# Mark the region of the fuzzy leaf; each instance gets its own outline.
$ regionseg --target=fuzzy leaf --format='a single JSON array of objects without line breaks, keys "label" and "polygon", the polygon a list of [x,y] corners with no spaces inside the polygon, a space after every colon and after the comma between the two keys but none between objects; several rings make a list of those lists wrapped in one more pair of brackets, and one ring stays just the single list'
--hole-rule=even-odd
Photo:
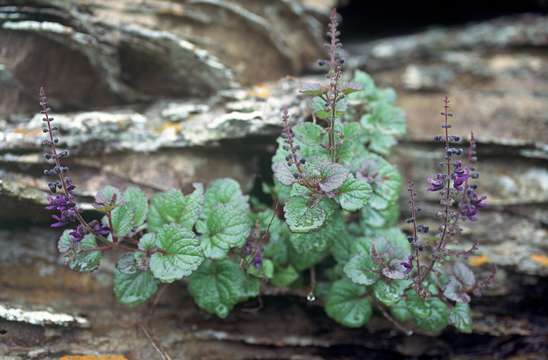
[{"label": "fuzzy leaf", "polygon": [[320,171],[322,178],[319,184],[320,189],[325,192],[331,192],[340,188],[348,177],[348,170],[343,166],[339,164],[335,163],[325,163],[321,165]]},{"label": "fuzzy leaf", "polygon": [[[122,199],[121,191],[115,187],[109,185],[100,189],[95,196],[95,200],[97,204],[104,204],[105,206],[119,204]],[[113,201],[114,198],[114,203]]]},{"label": "fuzzy leaf", "polygon": [[379,272],[378,265],[374,263],[373,259],[369,253],[360,253],[362,254],[357,254],[350,258],[350,259],[343,269],[345,273],[354,283],[364,285],[371,285],[375,283],[380,277]]},{"label": "fuzzy leaf", "polygon": [[412,315],[408,310],[407,304],[402,300],[397,301],[394,305],[390,306],[390,312],[393,317],[398,321],[401,322],[405,322],[409,321],[412,317]]},{"label": "fuzzy leaf", "polygon": [[282,184],[288,186],[293,184],[297,181],[296,180],[293,174],[293,173],[289,167],[286,162],[276,162],[272,164],[272,169],[275,179],[281,183]]},{"label": "fuzzy leaf", "polygon": [[318,96],[317,96],[312,99],[312,108],[314,113],[317,118],[324,120],[329,118],[331,114],[328,110],[327,112],[327,106],[325,100]]},{"label": "fuzzy leaf", "polygon": [[317,264],[323,260],[329,253],[327,249],[321,251],[317,251],[300,252],[295,249],[291,244],[289,241],[288,253],[290,262],[298,272],[309,268]]},{"label": "fuzzy leaf", "polygon": [[369,299],[365,297],[366,291],[365,287],[357,285],[346,279],[335,281],[328,292],[325,308],[327,314],[336,321],[343,325],[354,328],[360,327],[366,324],[370,319],[372,312],[372,307]]},{"label": "fuzzy leaf", "polygon": [[277,217],[272,210],[269,209],[255,214],[255,221],[259,223],[261,232],[265,232],[269,228],[269,240],[263,250],[263,256],[273,260],[275,264],[280,265],[286,264],[288,261],[288,251],[286,241],[290,233],[286,223]]},{"label": "fuzzy leaf", "polygon": [[102,258],[102,254],[101,251],[92,251],[88,250],[98,247],[94,236],[90,234],[85,235],[81,241],[77,243],[72,240],[70,234],[71,230],[65,230],[61,236],[58,243],[58,250],[63,256],[65,262],[69,267],[72,270],[80,272],[90,272],[96,269],[99,265]]},{"label": "fuzzy leaf", "polygon": [[130,186],[124,191],[123,198],[125,202],[132,211],[133,213],[133,227],[137,228],[142,225],[145,221],[147,217],[148,211],[148,201],[145,193],[138,188],[134,186]]},{"label": "fuzzy leaf", "polygon": [[242,206],[247,205],[248,200],[247,196],[243,196],[239,183],[231,178],[226,178],[216,180],[209,184],[208,188],[205,195],[204,208],[205,213],[215,208],[219,205],[237,204]]},{"label": "fuzzy leaf", "polygon": [[298,196],[292,196],[284,206],[285,220],[292,232],[307,232],[319,228],[325,222],[327,215],[326,213],[319,203],[315,204],[309,204],[306,198]]},{"label": "fuzzy leaf", "polygon": [[208,211],[203,213],[208,217],[203,217],[197,222],[196,227],[197,231],[202,234],[201,246],[204,254],[207,258],[218,259],[224,257],[231,248],[243,246],[251,230],[251,225],[249,209],[247,203],[242,204],[234,203],[235,204],[227,203],[224,205],[221,203],[215,207],[211,207]]},{"label": "fuzzy leaf", "polygon": [[418,327],[423,330],[429,333],[433,334],[437,334],[447,326],[449,321],[449,310],[446,304],[440,300],[436,298],[430,297],[426,302],[429,309],[430,314],[428,318],[421,317],[417,317],[415,320]]},{"label": "fuzzy leaf", "polygon": [[472,333],[472,320],[470,310],[470,308],[468,304],[461,303],[457,303],[451,310],[449,317],[449,322],[456,328],[460,331],[464,333]]},{"label": "fuzzy leaf", "polygon": [[349,232],[345,226],[339,234],[337,240],[333,242],[333,245],[331,249],[331,252],[336,261],[341,264],[346,264],[353,255],[353,245],[357,241]]},{"label": "fuzzy leaf", "polygon": [[119,237],[123,237],[129,234],[133,228],[134,220],[134,213],[132,209],[128,204],[124,204],[116,207],[112,210],[111,214],[112,222],[112,226],[115,234]]},{"label": "fuzzy leaf", "polygon": [[431,314],[431,310],[429,304],[424,300],[420,297],[418,295],[414,290],[408,290],[406,294],[407,296],[406,304],[407,306],[407,310],[412,314],[415,319],[423,319],[427,320]]},{"label": "fuzzy leaf", "polygon": [[445,297],[458,303],[469,303],[471,299],[469,295],[467,294],[463,284],[456,279],[453,275],[449,280],[444,289],[443,294]]},{"label": "fuzzy leaf", "polygon": [[146,302],[151,297],[155,294],[157,290],[158,280],[155,279],[150,270],[140,270],[137,266],[135,260],[135,253],[127,253],[121,257],[114,271],[114,293],[118,302],[126,305],[133,306]]},{"label": "fuzzy leaf", "polygon": [[343,83],[342,89],[343,93],[347,95],[349,94],[363,90],[363,86],[360,83],[356,82],[345,82],[347,83]]},{"label": "fuzzy leaf", "polygon": [[328,159],[328,151],[322,146],[327,140],[327,132],[319,125],[309,122],[304,122],[296,125],[292,129],[295,135],[296,143],[301,147],[298,151],[299,155],[305,159],[310,160],[313,158]]},{"label": "fuzzy leaf", "polygon": [[317,229],[304,233],[291,233],[289,239],[293,247],[300,253],[317,252],[322,252],[329,249],[334,242],[338,241],[345,230],[344,221],[340,215],[338,216],[334,216],[327,220],[324,225]]},{"label": "fuzzy leaf", "polygon": [[162,282],[172,282],[187,276],[197,269],[204,259],[200,247],[200,242],[195,237],[193,233],[181,226],[173,224],[166,224],[155,234],[156,240],[156,246],[163,252],[155,252],[150,259],[150,268],[154,276]]},{"label": "fuzzy leaf", "polygon": [[397,222],[399,218],[399,208],[397,203],[395,203],[383,210],[379,210],[375,209],[368,205],[362,208],[361,215],[362,213],[361,220],[364,226],[378,228],[394,226]]},{"label": "fuzzy leaf", "polygon": [[284,268],[277,267],[274,273],[274,275],[271,281],[274,286],[279,287],[285,288],[289,286],[298,279],[299,275],[293,266],[289,266]]},{"label": "fuzzy leaf", "polygon": [[177,224],[182,226],[187,229],[191,230],[200,215],[203,199],[203,187],[198,184],[195,188],[194,192],[185,196],[178,190],[171,190],[154,195],[151,200],[150,208],[148,214],[148,230],[154,232],[158,231],[166,224]]},{"label": "fuzzy leaf", "polygon": [[453,273],[456,279],[466,288],[471,288],[475,285],[476,281],[475,276],[471,269],[462,261],[457,261],[453,266]]},{"label": "fuzzy leaf", "polygon": [[374,292],[375,296],[379,301],[388,306],[391,306],[397,303],[401,298],[405,289],[410,285],[411,281],[407,280],[393,280],[391,281],[385,280],[381,281],[377,281],[374,286]]},{"label": "fuzzy leaf", "polygon": [[215,261],[206,260],[200,267],[189,279],[188,290],[199,307],[222,318],[226,318],[235,305],[259,294],[259,288],[260,284],[258,279],[246,276],[237,263],[227,259]]},{"label": "fuzzy leaf", "polygon": [[267,259],[263,259],[262,264],[258,269],[254,264],[250,264],[247,268],[247,273],[258,278],[265,279],[270,279],[273,277],[274,271],[274,264],[271,260]]},{"label": "fuzzy leaf", "polygon": [[338,193],[337,198],[341,206],[345,210],[350,211],[354,211],[358,210],[366,205],[369,198],[372,192],[372,188],[367,182],[356,179],[355,177],[351,175],[346,180],[342,186],[338,189]]},{"label": "fuzzy leaf", "polygon": [[322,83],[316,82],[309,83],[311,82],[307,83],[304,83],[302,87],[301,92],[302,93],[309,96],[319,96],[327,92],[328,91],[328,87],[321,84]]}]

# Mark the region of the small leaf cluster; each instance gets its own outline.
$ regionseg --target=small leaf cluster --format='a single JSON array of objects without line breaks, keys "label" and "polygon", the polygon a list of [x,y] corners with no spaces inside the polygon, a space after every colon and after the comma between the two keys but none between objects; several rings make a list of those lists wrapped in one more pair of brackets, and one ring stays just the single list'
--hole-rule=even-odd
[{"label": "small leaf cluster", "polygon": [[186,195],[177,189],[156,194],[149,199],[138,187],[129,187],[123,192],[111,186],[104,187],[96,196],[96,209],[106,214],[101,222],[111,228],[106,246],[99,246],[93,233],[87,233],[81,241],[74,241],[67,229],[59,239],[58,249],[72,270],[87,272],[95,270],[99,266],[103,251],[116,249],[121,251],[114,273],[114,294],[120,303],[134,306],[145,302],[155,294],[160,284],[185,279],[188,283],[189,291],[198,305],[207,311],[224,318],[236,304],[259,294],[259,278],[249,276],[229,254],[232,250],[243,247],[251,230],[252,220],[248,197],[242,194],[239,184],[232,179],[220,179],[211,183],[205,192],[202,184],[195,184],[194,191]]}]

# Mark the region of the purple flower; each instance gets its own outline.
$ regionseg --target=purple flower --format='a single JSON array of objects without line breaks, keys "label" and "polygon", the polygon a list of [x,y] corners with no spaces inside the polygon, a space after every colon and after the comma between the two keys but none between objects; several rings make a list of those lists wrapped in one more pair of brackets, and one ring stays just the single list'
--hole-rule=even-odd
[{"label": "purple flower", "polygon": [[[92,220],[88,225],[92,230],[93,234],[102,236],[107,238],[110,233],[109,227],[96,220]],[[87,228],[80,224],[75,229],[70,232],[71,239],[75,242],[80,242],[88,232]]]},{"label": "purple flower", "polygon": [[470,177],[470,172],[468,168],[463,166],[461,161],[457,161],[455,164],[455,169],[453,175],[453,185],[456,190],[461,191],[464,189],[463,186],[467,181]]},{"label": "purple flower", "polygon": [[262,253],[261,249],[257,249],[253,258],[253,263],[256,269],[260,269],[262,266],[263,262]]},{"label": "purple flower", "polygon": [[87,232],[85,228],[81,224],[76,227],[77,228],[70,232],[70,234],[72,241],[78,243],[83,239]]},{"label": "purple flower", "polygon": [[71,222],[76,218],[76,212],[75,205],[74,201],[70,198],[63,194],[48,197],[48,206],[45,208],[48,210],[59,211],[59,215],[53,215],[52,218],[56,221],[50,226],[53,228],[57,228],[62,227]]},{"label": "purple flower", "polygon": [[413,266],[412,262],[413,258],[412,256],[409,256],[407,260],[408,261],[402,262],[399,264],[403,267],[403,272],[406,274],[410,273],[412,270]]},{"label": "purple flower", "polygon": [[470,221],[476,221],[478,218],[479,209],[483,208],[487,206],[486,201],[487,196],[479,196],[473,188],[468,188],[462,202],[459,206],[459,211],[462,216],[466,218]]},{"label": "purple flower", "polygon": [[436,177],[428,177],[427,180],[429,186],[427,190],[432,192],[439,191],[443,189],[445,185],[445,175],[440,173],[439,173],[434,176]]}]

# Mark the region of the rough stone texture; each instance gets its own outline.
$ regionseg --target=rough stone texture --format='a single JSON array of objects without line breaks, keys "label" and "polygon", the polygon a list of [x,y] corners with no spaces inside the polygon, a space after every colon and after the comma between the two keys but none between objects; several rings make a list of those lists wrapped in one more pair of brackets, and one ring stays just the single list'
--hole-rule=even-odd
[{"label": "rough stone texture", "polygon": [[[40,119],[25,120],[0,116],[0,284],[0,305],[24,311],[42,310],[85,317],[91,328],[32,325],[24,321],[0,321],[0,353],[19,359],[54,359],[66,353],[124,353],[130,359],[162,359],[154,345],[165,349],[173,359],[322,359],[399,358],[418,356],[485,359],[514,356],[539,360],[546,349],[548,318],[545,307],[548,271],[548,139],[547,74],[548,17],[533,16],[502,19],[462,28],[431,31],[420,34],[349,47],[351,65],[367,68],[378,83],[396,88],[401,106],[407,111],[409,133],[392,156],[404,175],[423,185],[425,174],[433,172],[439,150],[430,140],[439,130],[440,99],[447,93],[454,104],[456,134],[472,128],[479,143],[480,187],[488,194],[490,205],[480,222],[464,229],[462,247],[479,238],[481,256],[473,261],[481,273],[489,263],[499,265],[495,286],[474,304],[475,334],[466,336],[449,332],[435,339],[417,335],[405,337],[391,330],[388,324],[376,317],[368,330],[344,330],[325,317],[320,307],[296,296],[266,296],[259,312],[255,302],[242,305],[223,322],[196,309],[181,283],[168,286],[153,309],[145,306],[131,310],[115,304],[111,292],[112,261],[107,259],[98,272],[85,275],[73,273],[61,265],[55,249],[56,233],[43,229],[48,216],[43,209],[45,190],[39,146]],[[215,89],[211,98],[188,98],[163,91],[181,86],[175,76],[148,88],[147,79],[132,76],[117,88],[121,77],[94,90],[82,85],[67,71],[74,85],[54,90],[54,106],[63,141],[73,152],[71,169],[84,203],[102,184],[138,184],[150,193],[171,187],[189,188],[194,181],[207,181],[222,176],[235,177],[250,191],[256,176],[268,177],[269,159],[279,127],[279,110],[286,103],[296,118],[307,116],[309,109],[295,96],[303,78],[281,80],[247,87]],[[175,20],[161,22],[167,28],[153,29],[158,20],[149,14],[168,13],[164,19],[222,10],[212,1],[148,1],[135,14],[137,24],[150,41],[150,31],[169,32],[186,39],[188,29]],[[111,30],[129,14],[130,1],[80,1],[82,8],[94,9],[89,23]],[[427,222],[431,222],[437,200],[416,185]],[[35,83],[23,81],[20,85],[34,113],[35,106]],[[78,91],[91,91],[85,105],[63,103],[61,98],[75,91],[74,101],[81,99]],[[259,1],[230,2],[262,16]],[[324,13],[323,1],[306,1],[303,12]],[[10,104],[1,87],[11,75],[0,67],[0,98]],[[67,69],[87,57],[78,49]],[[126,105],[130,95],[147,101],[134,105]],[[21,59],[30,59],[36,46],[30,44]],[[54,3],[62,8],[64,2],[49,1],[44,11],[50,12]],[[119,18],[105,19],[105,9],[115,12]],[[213,45],[196,44],[216,56]],[[161,35],[157,40],[166,46],[172,37]],[[225,68],[234,70],[236,62],[252,59],[231,60]],[[281,0],[285,7],[296,7],[299,3]],[[142,32],[127,31],[134,42]],[[14,102],[24,95],[7,92]],[[53,43],[46,43],[43,51],[51,51]],[[19,31],[9,30],[9,36],[20,36]],[[235,74],[243,84],[246,74]],[[400,204],[405,208],[405,190]],[[0,7],[0,15],[11,12]],[[203,75],[195,71],[196,82]]]},{"label": "rough stone texture", "polygon": [[92,109],[112,105],[149,101],[160,98],[205,97],[241,83],[248,84],[275,79],[307,69],[322,52],[322,30],[321,21],[333,1],[316,2],[253,0],[195,0],[178,2],[163,0],[134,1],[86,0],[67,1],[55,0],[1,0],[0,6],[0,115],[28,113],[35,108],[35,89],[47,83],[53,106],[60,110]]}]

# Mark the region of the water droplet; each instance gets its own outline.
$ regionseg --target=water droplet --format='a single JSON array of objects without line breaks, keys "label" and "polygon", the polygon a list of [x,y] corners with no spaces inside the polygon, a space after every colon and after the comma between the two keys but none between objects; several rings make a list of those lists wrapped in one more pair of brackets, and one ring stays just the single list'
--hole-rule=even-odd
[{"label": "water droplet", "polygon": [[313,292],[310,292],[307,296],[307,300],[310,302],[312,302],[316,300],[316,298]]}]

